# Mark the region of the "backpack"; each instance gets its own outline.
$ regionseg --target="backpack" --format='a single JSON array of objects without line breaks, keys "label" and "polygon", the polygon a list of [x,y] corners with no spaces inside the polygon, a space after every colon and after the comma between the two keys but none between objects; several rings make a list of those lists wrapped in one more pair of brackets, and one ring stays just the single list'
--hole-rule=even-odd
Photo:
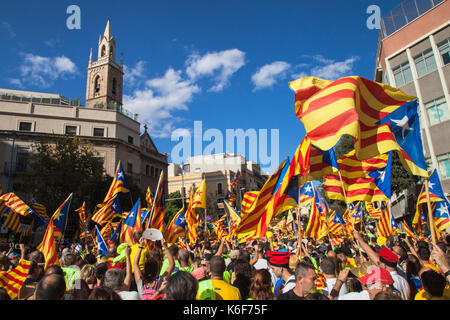
[{"label": "backpack", "polygon": [[144,291],[141,297],[141,300],[151,300],[150,297],[155,294],[155,293],[159,288],[162,283],[158,277],[155,281],[154,285],[151,287],[150,288],[147,284],[143,284]]}]

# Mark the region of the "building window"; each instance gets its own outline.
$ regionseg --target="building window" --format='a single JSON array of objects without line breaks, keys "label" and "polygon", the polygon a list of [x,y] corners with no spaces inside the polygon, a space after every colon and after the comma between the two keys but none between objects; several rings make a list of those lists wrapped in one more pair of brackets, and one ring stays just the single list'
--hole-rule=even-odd
[{"label": "building window", "polygon": [[217,186],[217,193],[219,194],[223,194],[222,185],[222,183],[218,183]]},{"label": "building window", "polygon": [[128,136],[128,143],[133,144],[134,140],[132,136]]},{"label": "building window", "polygon": [[65,128],[65,134],[70,135],[76,135],[77,133],[77,126],[66,125]]},{"label": "building window", "polygon": [[26,172],[28,163],[29,155],[28,153],[24,153],[20,152],[21,153],[17,153],[16,168],[16,172]]},{"label": "building window", "polygon": [[404,85],[413,81],[413,79],[410,67],[408,62],[406,62],[393,69],[393,72],[397,88],[398,87],[400,87]]},{"label": "building window", "polygon": [[155,172],[154,167],[151,167],[150,172],[150,174],[153,178],[155,176]]},{"label": "building window", "polygon": [[437,156],[437,160],[439,169],[439,175],[441,179],[446,179],[450,178],[450,153],[448,153],[446,154]]},{"label": "building window", "polygon": [[112,94],[114,95],[116,94],[116,90],[117,82],[116,78],[113,78],[112,83]]},{"label": "building window", "polygon": [[106,48],[104,44],[101,49],[101,57],[104,57],[106,52]]},{"label": "building window", "polygon": [[100,137],[104,137],[105,129],[103,128],[94,128],[93,131],[93,136]]},{"label": "building window", "polygon": [[444,97],[437,99],[425,104],[425,106],[430,124],[430,126],[443,122],[450,119],[450,112],[449,112],[447,104]]},{"label": "building window", "polygon": [[450,63],[450,38],[447,38],[447,39],[439,44],[438,45],[439,51],[442,58],[443,64],[444,65]]},{"label": "building window", "polygon": [[32,122],[26,122],[20,121],[19,124],[19,131],[30,131],[31,133],[32,129]]},{"label": "building window", "polygon": [[130,175],[133,171],[133,164],[128,162],[127,163],[127,173],[130,173]]},{"label": "building window", "polygon": [[146,176],[149,176],[150,172],[150,166],[148,165],[146,165]]},{"label": "building window", "polygon": [[416,65],[417,73],[419,78],[429,73],[434,71],[437,67],[436,63],[432,49],[429,49],[416,56],[414,59]]},{"label": "building window", "polygon": [[94,82],[94,93],[99,93],[100,91],[100,77],[101,76],[97,75]]},{"label": "building window", "polygon": [[384,75],[384,84],[390,85],[389,77],[387,71]]}]

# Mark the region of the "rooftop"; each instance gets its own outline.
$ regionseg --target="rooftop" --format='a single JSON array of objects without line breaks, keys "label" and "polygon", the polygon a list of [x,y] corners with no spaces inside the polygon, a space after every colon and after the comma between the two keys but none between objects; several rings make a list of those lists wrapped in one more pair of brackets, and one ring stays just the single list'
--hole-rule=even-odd
[{"label": "rooftop", "polygon": [[383,39],[391,35],[399,30],[405,26],[447,0],[405,0],[392,10],[385,16],[381,20],[381,38]]}]

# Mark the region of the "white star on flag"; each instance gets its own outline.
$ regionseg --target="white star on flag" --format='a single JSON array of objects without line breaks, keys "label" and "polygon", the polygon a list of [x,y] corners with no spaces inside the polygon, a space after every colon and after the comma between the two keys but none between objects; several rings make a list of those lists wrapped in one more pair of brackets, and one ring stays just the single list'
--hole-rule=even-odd
[{"label": "white star on flag", "polygon": [[428,181],[428,185],[429,189],[433,189],[433,186],[436,184],[431,182],[431,181]]},{"label": "white star on flag", "polygon": [[118,174],[118,179],[122,179],[123,178],[123,174],[124,173],[120,172]]},{"label": "white star on flag", "polygon": [[405,131],[413,130],[410,128],[408,123],[409,119],[407,115],[405,115],[402,119],[398,120],[394,120],[393,118],[392,122],[394,122],[396,126],[401,127],[402,129],[402,138],[406,137],[405,136]]},{"label": "white star on flag", "polygon": [[438,209],[438,210],[440,213],[440,215],[447,214],[449,213],[448,208],[446,204],[442,204]]},{"label": "white star on flag", "polygon": [[311,192],[312,188],[310,184],[308,184],[305,189],[306,192],[309,193]]}]

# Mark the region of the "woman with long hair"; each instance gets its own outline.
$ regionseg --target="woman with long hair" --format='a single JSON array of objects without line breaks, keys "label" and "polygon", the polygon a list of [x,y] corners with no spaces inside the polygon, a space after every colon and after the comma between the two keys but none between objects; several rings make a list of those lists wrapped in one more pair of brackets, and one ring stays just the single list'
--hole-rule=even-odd
[{"label": "woman with long hair", "polygon": [[272,290],[272,282],[270,272],[266,269],[260,269],[254,273],[250,287],[249,294],[249,299],[254,300],[273,300],[274,296]]}]

